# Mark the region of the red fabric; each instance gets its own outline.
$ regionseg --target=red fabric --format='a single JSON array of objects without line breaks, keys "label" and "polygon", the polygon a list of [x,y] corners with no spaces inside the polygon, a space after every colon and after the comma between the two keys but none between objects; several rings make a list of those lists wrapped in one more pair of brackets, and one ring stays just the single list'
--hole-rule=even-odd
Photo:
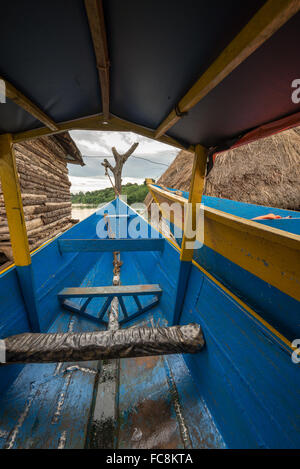
[{"label": "red fabric", "polygon": [[270,214],[259,216],[251,219],[253,220],[257,220],[272,219],[279,219],[283,218],[281,216],[270,213]]},{"label": "red fabric", "polygon": [[[287,116],[281,119],[261,126],[253,130],[246,134],[237,142],[233,145],[230,149],[236,148],[242,145],[248,144],[259,139],[267,137],[300,125],[300,112]],[[216,156],[220,153],[215,153],[213,156],[213,161],[215,161]],[[221,153],[225,151],[219,152]]]}]

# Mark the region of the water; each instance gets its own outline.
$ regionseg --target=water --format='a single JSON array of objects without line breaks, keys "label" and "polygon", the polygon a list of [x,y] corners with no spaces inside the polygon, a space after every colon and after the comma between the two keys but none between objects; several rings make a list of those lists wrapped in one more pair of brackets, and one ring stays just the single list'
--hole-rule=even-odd
[{"label": "water", "polygon": [[[92,207],[88,205],[82,204],[73,204],[72,207],[72,218],[81,221],[85,219],[91,215],[98,210],[101,206],[105,205],[107,204],[101,204],[97,207]],[[142,209],[136,209],[136,210],[141,216],[145,218],[145,209],[140,208]]]},{"label": "water", "polygon": [[92,214],[97,210],[97,207],[92,207],[92,208],[83,204],[76,204],[72,205],[72,218],[75,219],[82,221],[83,220]]}]

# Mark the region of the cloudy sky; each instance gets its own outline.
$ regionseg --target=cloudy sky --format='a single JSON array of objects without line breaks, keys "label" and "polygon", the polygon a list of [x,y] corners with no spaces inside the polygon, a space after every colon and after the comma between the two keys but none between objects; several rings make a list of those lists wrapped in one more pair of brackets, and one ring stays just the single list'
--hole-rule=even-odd
[{"label": "cloudy sky", "polygon": [[69,164],[69,174],[72,185],[71,192],[76,193],[80,191],[85,192],[110,187],[110,183],[108,179],[104,174],[104,168],[101,163],[105,157],[114,165],[114,159],[112,156],[111,147],[115,146],[119,153],[125,153],[134,142],[139,142],[139,146],[133,154],[127,161],[123,169],[123,183],[132,182],[143,183],[146,177],[150,177],[156,179],[164,172],[180,151],[170,146],[129,132],[108,132],[86,131],[77,130],[70,132],[73,139],[84,157],[85,167]]}]

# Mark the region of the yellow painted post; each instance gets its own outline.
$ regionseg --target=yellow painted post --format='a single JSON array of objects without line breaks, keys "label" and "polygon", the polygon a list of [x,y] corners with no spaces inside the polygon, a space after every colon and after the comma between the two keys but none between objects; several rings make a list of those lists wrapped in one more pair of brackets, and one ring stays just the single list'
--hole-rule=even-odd
[{"label": "yellow painted post", "polygon": [[[207,149],[200,145],[196,145],[189,195],[189,201],[187,211],[185,215],[184,230],[181,247],[180,262],[174,311],[173,325],[179,324],[186,291],[192,263],[194,248],[194,244],[196,240],[196,230],[197,204],[201,203],[204,188],[207,157]],[[191,239],[187,237],[186,228],[187,226],[191,226],[194,230],[194,234]]]},{"label": "yellow painted post", "polygon": [[31,329],[36,332],[40,331],[35,294],[33,275],[27,234],[20,189],[12,138],[10,134],[0,135],[0,174],[2,190],[5,204],[7,220],[9,228],[13,255],[18,275],[20,285],[27,311]]},{"label": "yellow painted post", "polygon": [[[185,226],[192,226],[195,231],[196,228],[196,219],[197,215],[196,211],[197,205],[201,203],[204,188],[207,157],[207,149],[200,145],[195,146],[195,153],[189,195],[188,206],[186,215]],[[194,244],[196,238],[196,234],[192,239],[188,239],[184,230],[184,232],[181,247],[181,254],[180,259],[183,261],[192,261],[193,255],[193,247],[187,248],[187,242]]]},{"label": "yellow painted post", "polygon": [[19,266],[25,266],[31,263],[26,229],[20,190],[12,141],[11,134],[0,135],[0,172],[2,189],[4,197],[7,219],[10,232],[10,236],[15,264]]}]

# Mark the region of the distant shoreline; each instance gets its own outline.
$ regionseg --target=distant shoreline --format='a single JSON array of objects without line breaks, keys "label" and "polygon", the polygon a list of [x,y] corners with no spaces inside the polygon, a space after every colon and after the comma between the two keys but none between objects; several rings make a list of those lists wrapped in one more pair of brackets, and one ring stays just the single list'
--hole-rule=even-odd
[{"label": "distant shoreline", "polygon": [[72,208],[81,209],[92,208],[96,208],[100,205],[97,204],[93,205],[94,204],[84,204],[72,203]]}]

